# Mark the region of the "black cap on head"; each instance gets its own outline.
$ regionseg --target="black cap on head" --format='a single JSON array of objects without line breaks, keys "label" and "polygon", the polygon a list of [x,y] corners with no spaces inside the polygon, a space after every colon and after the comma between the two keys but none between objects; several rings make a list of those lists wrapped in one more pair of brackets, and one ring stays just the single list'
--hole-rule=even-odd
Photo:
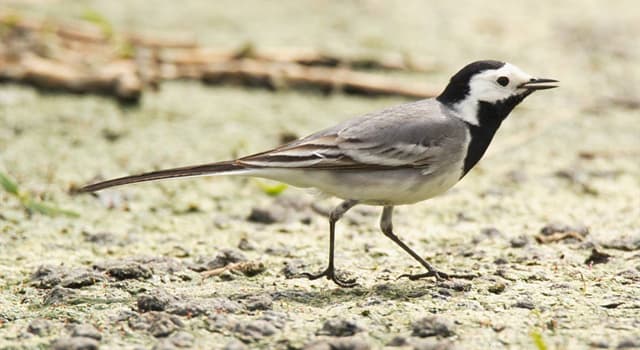
[{"label": "black cap on head", "polygon": [[469,81],[474,75],[480,72],[491,69],[498,69],[504,66],[505,62],[494,60],[483,60],[479,61],[476,61],[469,64],[464,67],[454,75],[451,78],[449,83],[445,89],[436,99],[442,103],[449,104],[453,104],[464,99],[469,92]]}]

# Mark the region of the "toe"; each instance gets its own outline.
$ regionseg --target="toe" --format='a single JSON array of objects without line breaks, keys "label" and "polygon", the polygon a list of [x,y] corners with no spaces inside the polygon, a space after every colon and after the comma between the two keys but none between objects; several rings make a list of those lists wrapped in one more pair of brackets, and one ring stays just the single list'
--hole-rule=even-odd
[{"label": "toe", "polygon": [[343,280],[336,278],[334,278],[333,281],[335,283],[341,287],[347,288],[351,288],[357,285],[357,283],[355,279]]}]

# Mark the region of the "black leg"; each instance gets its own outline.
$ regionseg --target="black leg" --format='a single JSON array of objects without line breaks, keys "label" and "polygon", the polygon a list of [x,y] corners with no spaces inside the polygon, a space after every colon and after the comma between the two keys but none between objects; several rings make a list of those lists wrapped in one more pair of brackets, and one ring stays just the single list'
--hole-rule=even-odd
[{"label": "black leg", "polygon": [[438,280],[452,278],[461,278],[470,279],[478,276],[470,274],[450,274],[438,270],[414,251],[396,236],[393,232],[392,218],[393,206],[385,206],[381,217],[380,226],[383,233],[410,255],[428,270],[426,273],[410,275],[411,274],[404,274],[399,277],[407,277],[411,280],[415,280],[427,277],[434,277]]},{"label": "black leg", "polygon": [[335,227],[336,223],[347,211],[359,202],[355,200],[346,200],[336,207],[330,214],[330,230],[329,253],[329,262],[327,268],[322,272],[313,274],[306,272],[300,274],[300,277],[305,277],[311,280],[314,280],[323,277],[331,280],[341,287],[352,287],[356,285],[355,279],[351,279],[345,280],[341,279],[336,275],[334,265],[335,235]]}]

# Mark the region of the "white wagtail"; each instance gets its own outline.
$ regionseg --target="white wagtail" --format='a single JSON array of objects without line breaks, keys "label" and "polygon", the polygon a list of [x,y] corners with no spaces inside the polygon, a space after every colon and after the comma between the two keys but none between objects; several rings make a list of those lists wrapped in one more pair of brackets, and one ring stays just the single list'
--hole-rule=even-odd
[{"label": "white wagtail", "polygon": [[426,273],[405,276],[411,279],[433,276],[437,278],[466,277],[470,275],[454,275],[439,271],[409,247],[394,234],[392,227],[392,213],[394,206],[419,202],[442,194],[459,181],[482,157],[498,128],[514,107],[534,91],[556,87],[557,80],[536,78],[508,63],[485,59],[468,64],[453,76],[445,89],[438,97],[399,105],[358,117],[271,150],[228,161],[163,170],[118,178],[85,186],[79,192],[91,192],[118,185],[169,178],[212,175],[237,175],[261,177],[283,182],[299,187],[312,187],[344,200],[330,214],[329,262],[326,269],[317,274],[305,273],[301,275],[312,280],[324,277],[343,287],[350,287],[356,284],[354,279],[341,279],[336,273],[334,267],[335,224],[348,210],[357,204],[377,205],[383,207],[380,225],[382,232],[426,268]]}]

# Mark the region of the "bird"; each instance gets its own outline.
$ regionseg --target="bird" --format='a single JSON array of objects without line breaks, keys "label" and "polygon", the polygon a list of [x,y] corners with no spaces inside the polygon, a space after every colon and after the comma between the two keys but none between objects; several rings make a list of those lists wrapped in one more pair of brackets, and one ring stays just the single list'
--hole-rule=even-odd
[{"label": "bird", "polygon": [[297,276],[314,280],[324,277],[341,287],[357,286],[356,278],[344,278],[336,272],[334,260],[336,223],[355,205],[369,205],[383,207],[379,225],[382,233],[410,255],[427,270],[423,273],[403,276],[413,280],[428,277],[439,279],[474,277],[471,275],[456,275],[440,271],[401,240],[393,229],[392,216],[395,206],[412,204],[441,195],[462,179],[481,159],[502,123],[514,108],[533,92],[557,87],[558,80],[534,77],[512,64],[496,60],[479,60],[468,64],[452,76],[444,89],[437,97],[404,103],[347,120],[336,125],[269,150],[235,159],[205,164],[175,168],[122,177],[87,185],[76,192],[92,192],[115,186],[170,178],[221,175],[233,175],[265,178],[289,184],[296,187],[313,188],[342,200],[329,214],[329,257],[327,267],[318,273],[302,272]]}]

